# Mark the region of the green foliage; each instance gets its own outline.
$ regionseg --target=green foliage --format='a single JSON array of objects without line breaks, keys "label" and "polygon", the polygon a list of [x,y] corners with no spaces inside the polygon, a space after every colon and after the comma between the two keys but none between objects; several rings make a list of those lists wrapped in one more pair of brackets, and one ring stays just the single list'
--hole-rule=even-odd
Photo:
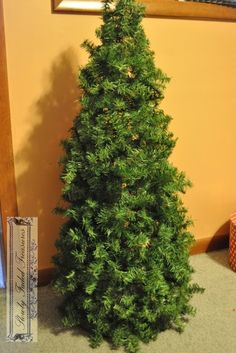
[{"label": "green foliage", "polygon": [[117,0],[114,8],[112,0],[104,0],[103,23],[96,32],[101,44],[96,45],[87,40],[82,44],[89,54],[89,63],[80,70],[79,80],[83,93],[81,100],[81,111],[74,119],[70,137],[61,142],[66,154],[59,162],[62,167],[60,179],[63,183],[62,196],[65,205],[55,207],[54,212],[65,216],[68,220],[61,226],[60,236],[56,243],[57,253],[53,258],[56,269],[54,287],[65,296],[61,309],[63,321],[66,327],[80,326],[89,331],[92,346],[97,347],[105,337],[116,347],[123,346],[129,352],[137,352],[139,341],[148,342],[156,338],[162,330],[173,328],[181,332],[188,315],[192,315],[196,312],[189,302],[194,293],[203,291],[197,284],[191,282],[192,268],[189,263],[189,247],[194,243],[194,236],[187,230],[191,223],[180,197],[191,184],[183,172],[179,172],[168,160],[176,142],[168,127],[171,119],[159,106],[168,77],[154,65],[154,56],[141,24],[145,9],[133,0]]}]

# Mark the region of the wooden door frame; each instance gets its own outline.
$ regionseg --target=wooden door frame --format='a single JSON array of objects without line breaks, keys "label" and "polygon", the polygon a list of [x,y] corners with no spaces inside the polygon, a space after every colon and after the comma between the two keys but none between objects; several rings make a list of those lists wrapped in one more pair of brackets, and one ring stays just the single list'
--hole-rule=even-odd
[{"label": "wooden door frame", "polygon": [[0,207],[2,222],[4,251],[6,260],[7,250],[7,216],[17,216],[18,212],[16,192],[16,186],[14,165],[14,161],[12,140],[9,95],[8,87],[7,68],[6,51],[5,36],[4,23],[3,4],[3,0],[0,0]]}]

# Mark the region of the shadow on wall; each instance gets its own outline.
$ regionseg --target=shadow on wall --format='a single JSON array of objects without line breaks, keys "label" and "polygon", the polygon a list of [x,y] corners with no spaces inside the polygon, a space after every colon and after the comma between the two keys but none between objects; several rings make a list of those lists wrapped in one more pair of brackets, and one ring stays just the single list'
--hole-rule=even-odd
[{"label": "shadow on wall", "polygon": [[51,257],[55,251],[54,243],[59,233],[59,227],[62,222],[62,218],[52,214],[52,210],[56,205],[60,199],[61,189],[63,185],[59,179],[60,169],[58,162],[60,158],[63,154],[63,150],[59,144],[60,140],[68,136],[68,131],[71,127],[74,118],[79,109],[78,99],[80,94],[77,86],[76,77],[76,71],[78,63],[77,57],[73,50],[69,48],[60,55],[55,61],[52,66],[47,80],[49,88],[33,105],[30,112],[29,123],[30,124],[30,118],[33,122],[32,130],[27,138],[22,149],[16,154],[16,165],[26,164],[25,172],[24,170],[17,179],[18,201],[20,216],[37,216],[39,221],[39,269],[50,267]]},{"label": "shadow on wall", "polygon": [[230,224],[229,220],[228,220],[218,228],[218,229],[215,233],[208,246],[206,251],[208,252],[213,251],[216,249],[224,249],[229,247],[229,238]]},{"label": "shadow on wall", "polygon": [[[230,226],[230,222],[229,220],[222,224],[219,228],[215,233],[208,246],[206,250],[207,254],[212,260],[229,269],[230,269],[229,262],[229,238]],[[215,252],[216,249],[220,249],[216,251]]]}]

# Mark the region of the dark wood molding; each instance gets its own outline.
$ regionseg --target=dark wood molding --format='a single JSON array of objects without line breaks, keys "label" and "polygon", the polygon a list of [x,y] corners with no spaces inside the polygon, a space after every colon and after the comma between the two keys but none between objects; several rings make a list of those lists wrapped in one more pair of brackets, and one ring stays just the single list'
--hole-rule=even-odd
[{"label": "dark wood molding", "polygon": [[213,237],[209,238],[203,238],[197,239],[196,244],[191,248],[190,253],[192,255],[202,253],[209,252],[226,248],[230,247],[229,246],[229,235],[227,234],[223,234],[225,235],[217,235]]},{"label": "dark wood molding", "polygon": [[51,281],[53,277],[53,273],[54,269],[52,268],[47,268],[43,269],[40,269],[38,273],[38,284],[39,286],[43,286],[49,284]]},{"label": "dark wood molding", "polygon": [[9,96],[8,88],[7,67],[6,54],[5,35],[4,26],[3,5],[3,1],[0,0],[0,207],[2,219],[3,233],[3,237],[5,257],[7,253],[7,243],[6,239],[7,229],[7,216],[17,216],[18,214],[16,191],[13,151],[11,127]]},{"label": "dark wood molding", "polygon": [[[146,7],[146,17],[173,18],[201,20],[222,21],[236,21],[236,9],[231,7],[223,6],[219,5],[202,3],[192,2],[184,2],[176,0],[140,0]],[[52,0],[52,13],[72,13],[97,14],[101,11],[94,8],[89,9],[79,9],[79,4],[82,0]],[[71,3],[78,4],[78,9],[71,5]],[[87,0],[83,1],[83,3]]]}]

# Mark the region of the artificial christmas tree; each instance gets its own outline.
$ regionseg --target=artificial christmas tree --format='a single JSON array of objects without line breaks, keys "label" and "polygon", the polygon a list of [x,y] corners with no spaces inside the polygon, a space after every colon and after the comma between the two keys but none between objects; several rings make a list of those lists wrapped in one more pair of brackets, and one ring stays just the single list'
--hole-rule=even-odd
[{"label": "artificial christmas tree", "polygon": [[90,55],[88,64],[80,70],[79,80],[83,93],[81,100],[81,110],[74,120],[70,136],[61,142],[66,153],[59,163],[63,166],[61,178],[64,184],[62,195],[66,205],[56,207],[54,211],[68,217],[60,230],[60,236],[56,243],[58,252],[53,258],[56,267],[54,287],[65,296],[61,308],[64,324],[69,327],[78,326],[89,330],[92,345],[97,347],[105,337],[116,347],[122,345],[130,352],[136,352],[140,340],[144,342],[155,339],[158,333],[168,328],[182,330],[186,315],[196,312],[189,302],[193,293],[202,291],[198,284],[190,283],[193,270],[189,263],[189,247],[195,241],[188,229],[191,222],[179,196],[190,184],[183,172],[179,172],[168,160],[176,142],[168,127],[171,118],[160,109],[159,104],[163,97],[163,90],[168,79],[154,64],[154,58],[141,24],[145,9],[133,0],[104,0],[103,23],[96,33],[101,42],[98,46],[86,40],[83,45]]}]

